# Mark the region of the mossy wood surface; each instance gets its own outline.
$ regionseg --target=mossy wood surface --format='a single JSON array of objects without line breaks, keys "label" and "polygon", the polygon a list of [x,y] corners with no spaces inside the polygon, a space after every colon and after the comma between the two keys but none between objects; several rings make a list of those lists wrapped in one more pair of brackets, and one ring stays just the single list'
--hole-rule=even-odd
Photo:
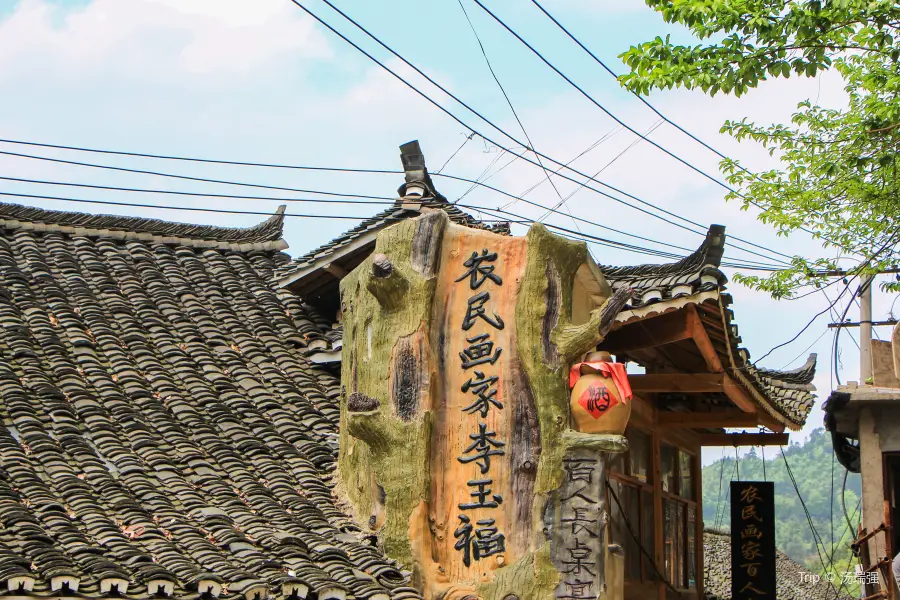
[{"label": "mossy wood surface", "polygon": [[[582,323],[571,322],[574,274],[590,258],[584,245],[554,236],[538,224],[522,239],[450,224],[443,211],[393,225],[378,235],[375,252],[341,282],[344,317],[342,425],[339,466],[341,488],[358,519],[377,532],[386,552],[409,567],[427,598],[547,599],[565,594],[566,548],[574,543],[566,517],[564,485],[572,486],[564,461],[592,456],[602,463],[605,453],[625,449],[622,436],[586,436],[570,429],[567,371],[572,362],[600,341],[627,297],[619,293]],[[474,527],[487,520],[504,538],[502,548],[465,564],[463,550],[457,548],[465,518]],[[488,461],[459,461],[482,425],[502,444]],[[477,396],[466,382],[495,376],[496,402],[484,411],[468,409]],[[472,501],[470,481],[489,477],[497,506],[461,509],[459,505]],[[489,262],[497,278],[467,279],[464,261],[485,251],[498,257]],[[603,571],[604,537],[592,539],[594,597],[606,597]],[[494,360],[465,368],[464,349],[488,336],[493,345]],[[482,306],[486,318],[475,318],[463,329],[473,295],[489,293]],[[591,495],[605,496],[602,464],[591,481]],[[593,507],[597,531],[604,529],[606,506]]]}]

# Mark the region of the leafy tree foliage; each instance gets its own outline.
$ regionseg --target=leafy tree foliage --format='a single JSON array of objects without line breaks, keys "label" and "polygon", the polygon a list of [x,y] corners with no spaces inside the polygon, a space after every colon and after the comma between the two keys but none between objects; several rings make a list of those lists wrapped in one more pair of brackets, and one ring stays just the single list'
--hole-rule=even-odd
[{"label": "leafy tree foliage", "polygon": [[[703,44],[679,45],[660,37],[631,48],[620,56],[631,70],[619,79],[628,89],[641,94],[683,86],[713,95],[719,92],[741,96],[768,78],[799,76],[811,77],[833,68],[843,77],[849,105],[840,110],[824,108],[808,101],[799,104],[790,124],[761,125],[744,120],[726,122],[721,130],[740,140],[752,139],[780,158],[781,167],[757,174],[750,172],[737,162],[726,158],[719,165],[736,191],[727,197],[761,209],[759,218],[784,235],[803,228],[821,241],[836,258],[794,258],[791,268],[765,277],[739,275],[738,280],[779,297],[790,296],[802,285],[821,285],[815,271],[843,267],[865,276],[896,265],[900,230],[898,203],[897,156],[900,134],[900,4],[890,0],[646,0],[667,22],[686,26]],[[883,287],[900,291],[900,283],[894,282]]]},{"label": "leafy tree foliage", "polygon": [[[849,474],[845,493],[842,489],[844,470],[834,459],[830,435],[820,428],[813,431],[806,443],[785,448],[785,458],[797,483],[800,495],[795,490],[778,448],[770,448],[765,451],[765,474],[761,453],[755,449],[738,460],[733,457],[723,458],[702,469],[703,496],[703,519],[706,528],[730,530],[730,514],[729,481],[736,480],[775,481],[776,544],[779,549],[814,573],[823,574],[823,559],[840,584],[844,572],[852,571],[855,565],[849,548],[860,514],[861,481],[859,474]],[[801,495],[819,538],[819,550],[799,496]],[[845,518],[841,498],[843,492],[847,514]],[[853,528],[847,527],[847,517],[852,521]]]}]

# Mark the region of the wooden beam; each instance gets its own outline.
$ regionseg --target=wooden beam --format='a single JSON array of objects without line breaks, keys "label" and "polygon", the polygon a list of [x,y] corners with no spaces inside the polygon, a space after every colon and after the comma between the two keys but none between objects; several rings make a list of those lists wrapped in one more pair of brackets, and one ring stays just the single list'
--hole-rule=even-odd
[{"label": "wooden beam", "polygon": [[342,268],[334,263],[328,263],[321,268],[339,279],[343,279],[347,275],[347,271]]},{"label": "wooden beam", "polygon": [[749,413],[756,412],[757,406],[747,392],[729,376],[725,375],[723,382],[723,388],[722,390],[735,405],[742,410]]},{"label": "wooden beam", "polygon": [[669,344],[681,341],[691,337],[687,322],[686,311],[678,310],[673,312],[628,324],[610,333],[598,347],[613,354],[630,352]]},{"label": "wooden beam", "polygon": [[687,313],[687,321],[692,336],[706,363],[709,370],[715,373],[723,373],[724,369],[717,352],[704,326],[695,305],[689,305],[686,307]]},{"label": "wooden beam", "polygon": [[657,424],[659,428],[682,429],[747,427],[753,427],[758,426],[757,415],[752,413],[719,411],[711,412],[672,412],[660,411],[657,416]]},{"label": "wooden beam", "polygon": [[784,432],[785,428],[784,424],[778,421],[768,413],[764,412],[764,410],[759,410],[758,417],[759,424],[764,426],[773,432],[780,433]]},{"label": "wooden beam", "polygon": [[773,445],[784,446],[789,444],[789,434],[785,433],[736,433],[732,434],[723,433],[719,434],[700,434],[699,439],[701,446],[758,446]]},{"label": "wooden beam", "polygon": [[653,374],[645,374],[629,375],[628,380],[632,388],[636,392],[654,393],[665,392],[696,393],[715,392],[723,393],[724,374],[718,373],[655,373]]}]

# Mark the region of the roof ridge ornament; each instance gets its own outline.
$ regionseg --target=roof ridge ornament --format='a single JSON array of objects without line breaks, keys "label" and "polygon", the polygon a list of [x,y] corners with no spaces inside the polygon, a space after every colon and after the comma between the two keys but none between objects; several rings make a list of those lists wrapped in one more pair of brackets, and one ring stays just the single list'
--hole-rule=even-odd
[{"label": "roof ridge ornament", "polygon": [[619,266],[599,265],[602,272],[609,280],[627,280],[652,277],[661,277],[692,272],[711,276],[723,286],[727,280],[724,274],[719,270],[724,253],[726,238],[724,225],[713,224],[709,228],[702,244],[692,253],[674,263],[652,264],[645,264],[629,266]]},{"label": "roof ridge ornament", "polygon": [[436,191],[435,187],[426,167],[425,159],[418,140],[413,140],[400,146],[401,160],[405,174],[405,183],[398,188],[398,195],[402,198],[412,197],[421,199],[430,198],[442,202],[446,202],[446,198]]}]

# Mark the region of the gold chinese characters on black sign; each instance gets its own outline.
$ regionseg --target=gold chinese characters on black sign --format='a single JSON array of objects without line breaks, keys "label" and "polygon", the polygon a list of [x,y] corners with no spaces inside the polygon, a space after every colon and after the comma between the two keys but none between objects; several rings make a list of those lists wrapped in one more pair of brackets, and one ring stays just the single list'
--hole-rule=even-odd
[{"label": "gold chinese characters on black sign", "polygon": [[776,600],[775,564],[776,566],[774,518],[774,484],[770,482],[731,482],[731,501],[732,593],[733,600]]}]

